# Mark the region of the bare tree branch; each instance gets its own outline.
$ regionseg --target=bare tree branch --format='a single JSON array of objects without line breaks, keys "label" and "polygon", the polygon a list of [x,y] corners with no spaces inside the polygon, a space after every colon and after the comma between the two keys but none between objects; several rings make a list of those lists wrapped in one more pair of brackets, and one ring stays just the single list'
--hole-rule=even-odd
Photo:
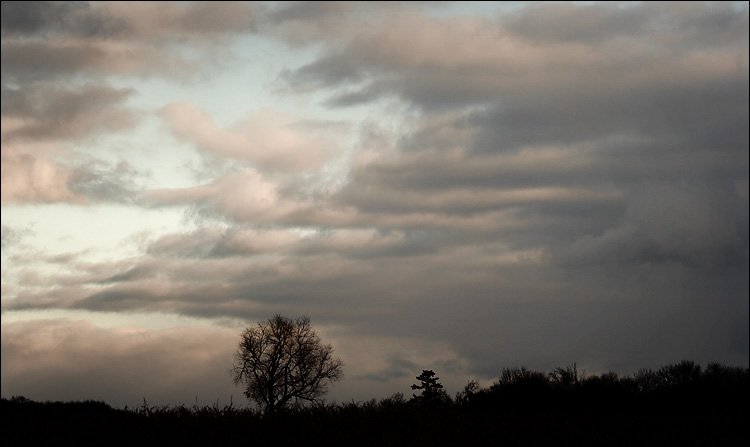
[{"label": "bare tree branch", "polygon": [[244,384],[246,397],[255,402],[267,411],[272,412],[284,407],[292,400],[314,402],[327,392],[327,385],[343,377],[343,364],[341,360],[332,356],[333,349],[331,345],[323,345],[320,339],[312,328],[308,317],[300,317],[294,320],[277,315],[271,319],[243,331],[238,349],[235,354],[235,363],[230,372],[236,385]]}]

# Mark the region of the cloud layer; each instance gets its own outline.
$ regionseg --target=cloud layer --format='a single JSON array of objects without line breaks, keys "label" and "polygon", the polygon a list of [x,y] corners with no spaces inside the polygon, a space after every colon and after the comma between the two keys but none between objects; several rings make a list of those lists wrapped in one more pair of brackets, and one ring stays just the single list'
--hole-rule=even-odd
[{"label": "cloud layer", "polygon": [[[130,400],[141,391],[165,400],[190,386],[226,397],[224,371],[240,327],[278,314],[310,316],[340,350],[348,376],[335,396],[404,392],[422,368],[433,368],[456,389],[471,377],[490,381],[507,365],[549,369],[575,362],[591,370],[627,372],[686,359],[748,365],[748,121],[748,6],[734,3],[534,4],[463,14],[445,13],[446,5],[301,2],[288,4],[188,3],[62,5],[44,2],[3,2],[2,206],[64,206],[90,207],[125,204],[135,213],[184,212],[183,228],[148,228],[126,242],[132,254],[93,261],[81,252],[28,254],[27,232],[3,220],[3,251],[14,267],[3,266],[3,312],[132,312],[178,314],[225,325],[159,332],[142,329],[146,342],[124,328],[104,329],[85,322],[36,321],[3,323],[3,392],[54,396],[55,381],[46,388],[38,370],[58,370],[76,389],[82,377],[115,375],[100,365],[116,362],[144,383],[125,386]],[[248,48],[231,45],[243,39],[274,44],[300,59],[271,73],[278,103],[319,101],[314,117],[305,105],[292,113],[269,102],[231,118],[215,116],[202,99],[201,80],[238,67]],[[182,155],[174,168],[199,170],[199,179],[186,186],[150,187],[147,179],[168,175],[142,167],[140,144],[126,136],[149,128]],[[185,86],[184,98],[151,108],[139,107],[141,81],[162,78]],[[37,363],[56,330],[65,335],[62,347],[79,366]],[[115,137],[131,145],[111,155],[100,142]],[[87,343],[87,337],[106,339],[104,352]],[[148,375],[139,359],[156,364]],[[183,369],[195,369],[195,376],[180,377]]]}]

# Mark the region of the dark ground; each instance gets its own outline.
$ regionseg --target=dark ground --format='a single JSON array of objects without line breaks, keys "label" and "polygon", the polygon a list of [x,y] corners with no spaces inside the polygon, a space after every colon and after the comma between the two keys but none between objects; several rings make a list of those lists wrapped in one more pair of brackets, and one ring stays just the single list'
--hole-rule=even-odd
[{"label": "dark ground", "polygon": [[547,375],[519,369],[506,370],[498,381],[488,389],[468,388],[451,400],[445,394],[440,402],[408,401],[400,393],[382,401],[304,407],[268,414],[249,409],[206,407],[143,407],[127,410],[114,409],[102,402],[34,402],[21,397],[2,399],[3,441],[6,446],[61,445],[94,446],[312,446],[647,446],[750,446],[748,399],[748,369],[714,366],[703,371],[689,361],[629,378],[610,376],[578,378],[574,369],[561,368]]}]

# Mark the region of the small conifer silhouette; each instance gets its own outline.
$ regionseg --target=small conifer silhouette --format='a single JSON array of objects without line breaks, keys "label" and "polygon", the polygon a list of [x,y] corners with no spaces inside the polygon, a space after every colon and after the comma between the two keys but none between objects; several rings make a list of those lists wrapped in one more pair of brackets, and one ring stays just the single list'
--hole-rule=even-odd
[{"label": "small conifer silhouette", "polygon": [[445,394],[442,384],[438,383],[439,378],[435,376],[434,370],[423,370],[421,375],[415,378],[421,382],[421,385],[414,384],[411,386],[412,390],[422,389],[422,394],[420,395],[413,394],[414,400],[419,403],[433,403],[440,402]]}]

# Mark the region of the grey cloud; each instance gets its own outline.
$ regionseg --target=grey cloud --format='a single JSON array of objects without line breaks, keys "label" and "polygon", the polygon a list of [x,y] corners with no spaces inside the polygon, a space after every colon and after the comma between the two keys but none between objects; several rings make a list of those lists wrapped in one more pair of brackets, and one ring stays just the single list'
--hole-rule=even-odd
[{"label": "grey cloud", "polygon": [[[634,182],[632,178],[620,184],[627,195],[584,198],[568,201],[560,200],[536,201],[520,196],[518,200],[505,204],[522,225],[505,229],[488,227],[483,231],[466,232],[462,238],[449,238],[445,232],[427,232],[431,237],[424,240],[431,249],[458,249],[472,243],[489,243],[498,239],[514,249],[540,248],[554,256],[552,261],[566,267],[575,267],[566,273],[574,276],[582,272],[580,266],[596,266],[614,277],[626,276],[630,269],[678,265],[692,272],[709,271],[730,277],[747,268],[748,239],[745,231],[748,224],[748,208],[742,194],[732,182],[717,175],[705,177],[696,176],[689,182],[685,172],[676,171],[677,181]],[[441,186],[436,179],[403,187],[399,185],[410,174],[419,174],[418,179],[427,179],[432,165],[427,164],[423,173],[414,167],[414,172],[383,169],[383,183],[370,183],[382,203],[374,209],[369,201],[360,196],[348,196],[349,203],[369,212],[409,213],[420,209],[418,203],[411,209],[404,200],[405,194],[388,194],[388,185],[393,185],[393,191],[410,191],[415,189],[426,196],[434,197],[446,188],[456,187],[449,176]],[[448,213],[451,209],[436,204],[435,212]],[[565,176],[558,173],[557,181],[566,181]],[[589,188],[596,189],[596,183],[589,181]],[[494,194],[501,194],[504,189],[494,189]],[[606,187],[607,181],[602,179],[600,185]],[[735,178],[741,179],[741,174],[735,173]],[[368,183],[361,183],[364,191]],[[475,207],[475,212],[486,211]]]},{"label": "grey cloud", "polygon": [[[403,306],[392,317],[391,329],[449,341],[473,362],[473,372],[489,378],[496,377],[504,366],[524,366],[546,370],[573,360],[592,368],[597,366],[628,373],[643,367],[657,367],[667,359],[677,361],[682,357],[698,358],[704,363],[722,356],[729,363],[741,362],[745,353],[737,348],[747,343],[739,338],[736,329],[747,323],[747,303],[741,294],[748,288],[739,267],[734,273],[696,278],[695,271],[672,265],[646,269],[621,267],[617,270],[576,271],[574,275],[546,266],[522,269],[498,269],[494,272],[503,285],[474,281],[460,286],[446,284],[436,293],[425,292],[430,306],[417,300]],[[716,321],[732,322],[720,329],[714,326]]]},{"label": "grey cloud", "polygon": [[116,66],[104,46],[99,44],[125,28],[124,22],[111,18],[99,9],[92,9],[88,2],[13,2],[3,2],[2,25],[2,72],[3,84],[21,84],[26,85],[41,81],[72,76],[84,70],[102,71]]},{"label": "grey cloud", "polygon": [[171,235],[166,235],[150,243],[147,249],[147,253],[158,256],[177,256],[191,258],[198,258],[207,257],[214,252],[217,242],[224,235],[216,229],[205,228],[189,234]]},{"label": "grey cloud", "polygon": [[635,36],[646,32],[651,24],[661,19],[650,14],[643,8],[631,7],[610,3],[604,3],[582,6],[561,3],[540,5],[532,4],[509,16],[505,21],[509,29],[515,33],[529,39],[540,42],[545,41],[549,42],[570,41],[597,42],[620,37]]},{"label": "grey cloud", "polygon": [[110,202],[130,204],[135,202],[138,195],[142,189],[138,184],[138,179],[144,177],[146,173],[141,172],[131,166],[126,162],[122,161],[114,166],[98,163],[92,161],[74,170],[71,175],[69,186],[71,191],[84,197],[91,202]]},{"label": "grey cloud", "polygon": [[[167,30],[183,37],[207,36],[246,31],[250,30],[257,5],[250,5],[233,2],[192,2],[188,4],[117,5],[99,4],[93,5],[89,2],[8,1],[2,4],[2,27],[3,37],[48,37],[52,35],[91,38],[141,38]],[[143,20],[142,14],[148,15],[147,20]],[[149,29],[150,25],[162,29]]]},{"label": "grey cloud", "polygon": [[412,258],[417,259],[421,256],[435,253],[442,249],[447,249],[460,243],[461,237],[460,233],[449,230],[410,229],[400,232],[390,231],[383,228],[367,242],[360,245],[352,244],[343,246],[327,241],[325,237],[319,237],[306,242],[294,252],[314,259],[320,255],[333,254],[349,259],[362,261],[371,260],[380,261],[391,258]]},{"label": "grey cloud", "polygon": [[[414,35],[413,39],[396,40],[399,35],[377,20],[372,27],[347,27],[343,39],[327,46],[317,59],[284,75],[291,85],[298,87],[314,85],[334,91],[326,104],[333,106],[351,105],[373,100],[385,95],[394,95],[427,111],[476,105],[499,104],[537,98],[555,108],[554,100],[565,104],[565,92],[610,97],[609,106],[616,106],[619,101],[631,102],[629,87],[640,77],[649,82],[658,94],[661,87],[686,74],[686,64],[697,64],[705,45],[737,64],[737,71],[742,74],[747,65],[747,12],[732,5],[654,5],[531,5],[521,9],[509,19],[476,21],[473,32],[456,22],[430,22],[411,15],[391,26],[409,27]],[[446,38],[442,45],[456,45],[455,49],[447,48],[439,55],[421,33],[441,39],[449,30],[462,33],[451,39]],[[551,33],[550,45],[528,44],[529,39],[546,38],[544,33]],[[478,57],[480,46],[486,46],[485,57]],[[344,20],[356,23],[355,16],[347,16]],[[561,40],[574,39],[574,44],[564,44]],[[651,44],[645,48],[640,42],[648,40]],[[621,34],[629,39],[613,39]],[[636,94],[636,100],[649,98]]]},{"label": "grey cloud", "polygon": [[154,276],[154,271],[146,265],[133,267],[122,273],[119,273],[99,281],[97,283],[104,284],[126,282],[150,278]]},{"label": "grey cloud", "polygon": [[612,135],[637,135],[658,140],[670,150],[679,145],[683,150],[714,148],[722,150],[746,146],[748,142],[746,129],[748,120],[747,75],[736,72],[717,76],[711,79],[695,79],[678,86],[665,86],[658,83],[634,86],[626,91],[592,92],[546,92],[536,97],[506,101],[484,111],[472,113],[468,123],[481,129],[472,147],[479,152],[499,152],[517,149],[526,145],[571,144]]},{"label": "grey cloud", "polygon": [[122,24],[100,12],[91,10],[89,2],[19,1],[3,1],[2,6],[2,36],[44,36],[53,32],[87,37],[94,36],[107,36],[115,32],[122,27]]},{"label": "grey cloud", "polygon": [[127,162],[122,161],[114,166],[92,159],[87,159],[85,163],[74,163],[70,165],[59,162],[49,155],[49,148],[42,147],[35,153],[33,144],[29,146],[30,153],[22,153],[23,144],[17,145],[7,144],[3,157],[3,202],[88,204],[95,203],[113,203],[133,204],[141,188],[138,180],[148,175],[131,167]]},{"label": "grey cloud", "polygon": [[3,40],[2,45],[2,77],[4,83],[25,84],[31,84],[36,82],[63,79],[84,71],[97,72],[101,73],[107,65],[106,61],[110,60],[104,48],[88,43],[79,43],[75,45],[60,46],[48,42]]},{"label": "grey cloud", "polygon": [[[149,244],[146,250],[148,255],[175,258],[212,259],[259,257],[270,255],[284,255],[288,257],[289,262],[308,262],[305,260],[331,256],[337,258],[357,260],[378,259],[386,259],[392,257],[413,257],[436,252],[440,249],[466,242],[468,238],[466,234],[448,229],[436,230],[411,229],[397,232],[380,229],[376,231],[368,229],[346,229],[318,231],[303,237],[286,230],[259,230],[238,225],[227,229],[203,228],[189,233],[164,235]],[[439,240],[439,246],[434,243]]]},{"label": "grey cloud", "polygon": [[500,92],[492,92],[492,87],[486,84],[497,84],[492,78],[496,75],[489,70],[455,69],[450,68],[435,70],[435,67],[378,67],[378,61],[349,54],[339,55],[307,65],[295,71],[285,71],[282,78],[294,89],[308,89],[314,87],[333,91],[324,104],[331,107],[344,107],[360,105],[376,101],[383,98],[398,98],[429,111],[443,111],[458,108],[488,104]]},{"label": "grey cloud", "polygon": [[705,47],[734,41],[747,25],[747,9],[736,3],[726,2],[711,4],[705,2],[683,3],[678,5],[665,2],[653,2],[638,5],[610,3],[598,3],[587,5],[557,4],[533,4],[507,16],[501,21],[516,34],[539,43],[566,41],[572,42],[599,43],[613,39],[638,39],[645,34],[664,33],[673,37],[669,42],[674,48]]},{"label": "grey cloud", "polygon": [[[115,288],[110,288],[104,291],[93,293],[71,304],[68,308],[73,309],[80,309],[96,311],[113,312],[142,311],[148,311],[173,310],[164,306],[163,302],[167,297],[141,287],[128,285],[123,287]],[[113,276],[104,282],[121,282],[127,279],[131,279],[136,277],[129,272]]]},{"label": "grey cloud", "polygon": [[270,11],[269,18],[273,21],[277,22],[294,21],[311,21],[311,20],[328,18],[332,15],[336,16],[347,10],[351,10],[354,5],[345,2],[315,1],[301,1],[299,2],[289,2],[279,5],[278,9]]},{"label": "grey cloud", "polygon": [[[337,195],[335,199],[369,213],[386,212],[396,213],[429,212],[452,214],[478,213],[512,208],[524,205],[566,203],[572,205],[583,202],[606,205],[608,201],[617,200],[617,191],[607,184],[608,176],[591,171],[598,167],[602,169],[610,166],[594,156],[589,159],[586,154],[564,153],[549,158],[529,156],[526,161],[521,157],[488,157],[466,158],[444,157],[431,153],[394,163],[374,164],[355,169],[352,175],[352,182]],[[593,189],[598,183],[601,189]],[[577,157],[581,160],[570,160]]]},{"label": "grey cloud", "polygon": [[317,60],[312,63],[295,70],[286,69],[281,72],[281,77],[286,82],[297,86],[308,87],[318,87],[330,85],[339,85],[343,83],[355,83],[359,81],[363,78],[363,64],[357,59],[346,53],[339,53],[325,56]]},{"label": "grey cloud", "polygon": [[85,139],[109,131],[122,131],[133,127],[138,123],[134,111],[123,105],[134,92],[132,89],[119,89],[104,85],[88,84],[71,87],[42,84],[34,86],[11,87],[4,84],[2,90],[2,118],[13,125],[4,126],[2,135],[3,145],[3,164],[10,168],[3,170],[4,200],[34,202],[118,202],[127,203],[133,200],[138,189],[137,180],[145,175],[123,161],[113,167],[90,156],[82,161],[63,161],[54,155],[60,151],[55,143]]},{"label": "grey cloud", "polygon": [[[71,42],[2,40],[2,75],[3,83],[18,85],[32,85],[49,82],[68,82],[76,80],[82,74],[96,78],[105,77],[109,75],[164,76],[183,81],[205,72],[201,70],[201,62],[199,58],[188,58],[183,51],[167,51],[162,47],[139,42],[115,43],[90,39]],[[217,64],[223,54],[217,51],[209,54]]]},{"label": "grey cloud", "polygon": [[420,371],[420,367],[424,365],[419,365],[408,359],[398,356],[392,356],[389,360],[389,365],[381,370],[376,372],[366,374],[362,378],[369,381],[386,382],[396,379],[405,379],[407,382],[409,376],[416,371]]},{"label": "grey cloud", "polygon": [[135,126],[136,119],[132,111],[122,105],[135,92],[131,89],[118,89],[103,85],[84,85],[79,87],[67,88],[49,85],[18,89],[4,86],[2,92],[2,116],[22,120],[23,125],[3,133],[4,142],[17,139],[34,140],[57,139],[79,139],[90,135],[97,130],[123,130]]},{"label": "grey cloud", "polygon": [[77,166],[69,166],[53,159],[48,153],[49,149],[42,147],[39,154],[35,154],[33,145],[29,154],[21,152],[24,145],[14,145],[8,144],[2,158],[3,164],[3,188],[2,201],[10,203],[59,203],[84,204],[113,202],[127,204],[134,203],[140,189],[138,180],[147,174],[130,167],[125,161],[111,167],[106,163],[90,159],[87,164],[81,164]]},{"label": "grey cloud", "polygon": [[382,96],[386,90],[378,87],[378,83],[372,83],[359,89],[353,89],[349,91],[336,93],[335,95],[324,102],[325,105],[333,107],[343,107],[354,106],[368,103]]},{"label": "grey cloud", "polygon": [[588,235],[579,239],[570,246],[567,254],[563,255],[563,260],[576,265],[585,264],[604,265],[610,263],[617,265],[627,264],[676,263],[706,271],[730,271],[736,268],[741,269],[748,264],[748,205],[744,204],[731,183],[720,181],[715,184],[645,184],[635,188],[627,199],[627,209],[619,225],[609,229],[599,236]]},{"label": "grey cloud", "polygon": [[22,241],[24,237],[34,232],[30,229],[26,228],[19,228],[6,225],[2,225],[1,230],[1,240],[2,248],[6,250],[15,247]]},{"label": "grey cloud", "polygon": [[[250,31],[254,15],[254,5],[235,2],[148,3],[120,5],[115,3],[51,2],[3,2],[2,76],[4,84],[30,84],[40,82],[70,80],[83,73],[99,77],[111,74],[133,74],[147,76],[164,75],[185,79],[198,72],[208,56],[215,64],[226,54],[222,45],[224,37]],[[187,42],[197,44],[200,52],[190,55],[182,50]]]},{"label": "grey cloud", "polygon": [[[444,250],[405,258],[383,257],[360,260],[327,250],[300,257],[288,257],[280,264],[247,257],[216,259],[209,262],[144,260],[139,269],[153,273],[145,277],[130,274],[138,269],[119,275],[121,282],[89,295],[80,290],[70,307],[102,311],[151,310],[206,318],[229,317],[253,321],[275,312],[311,315],[323,324],[332,323],[357,333],[426,339],[447,343],[471,359],[471,372],[491,378],[505,366],[521,365],[546,370],[578,360],[579,365],[594,364],[619,370],[663,365],[665,351],[679,358],[691,357],[701,362],[718,360],[734,363],[743,359],[743,341],[737,338],[743,326],[747,268],[720,269],[702,273],[689,265],[676,263],[624,264],[611,268],[605,263],[561,269],[545,261],[520,258],[504,265],[501,257],[507,252],[501,241],[482,243],[473,238],[474,245],[444,246]],[[11,309],[57,307],[63,302],[58,298],[50,302],[21,297]],[[395,367],[371,373],[369,379],[386,380],[405,371]],[[712,321],[731,322],[720,330],[711,329]],[[690,340],[706,349],[691,349],[680,340]],[[633,351],[633,346],[651,346],[648,350]],[[699,342],[711,330],[711,342]],[[697,315],[703,315],[707,320],[696,321]],[[444,244],[439,238],[432,243]]]},{"label": "grey cloud", "polygon": [[20,32],[29,33],[33,33],[41,29],[46,25],[47,19],[44,13],[50,13],[54,16],[54,9],[70,10],[77,7],[80,8],[80,4],[74,4],[71,2],[68,4],[62,4],[50,2],[32,1],[28,2],[22,1],[7,1],[2,3],[2,19],[0,19],[3,33]]},{"label": "grey cloud", "polygon": [[345,31],[350,19],[363,12],[369,15],[377,15],[384,10],[391,10],[399,8],[399,2],[388,2],[372,5],[366,2],[304,1],[286,2],[268,5],[260,12],[265,19],[258,22],[260,32],[278,36],[285,41],[293,45],[303,46],[312,41],[324,40],[334,41]]},{"label": "grey cloud", "polygon": [[[254,27],[256,9],[263,7],[256,4],[250,4],[231,1],[205,1],[203,2],[196,2],[180,5],[164,5],[167,9],[166,16],[171,16],[175,18],[170,24],[172,29],[183,35],[207,37],[225,34],[241,33],[250,31]],[[174,11],[169,11],[172,7]]]},{"label": "grey cloud", "polygon": [[152,256],[175,258],[210,259],[218,259],[234,257],[260,256],[271,253],[278,253],[286,251],[286,246],[297,240],[294,235],[288,234],[283,230],[257,230],[253,228],[236,225],[226,229],[222,229],[214,227],[204,227],[192,232],[164,235],[149,243],[146,249],[146,253]]}]

